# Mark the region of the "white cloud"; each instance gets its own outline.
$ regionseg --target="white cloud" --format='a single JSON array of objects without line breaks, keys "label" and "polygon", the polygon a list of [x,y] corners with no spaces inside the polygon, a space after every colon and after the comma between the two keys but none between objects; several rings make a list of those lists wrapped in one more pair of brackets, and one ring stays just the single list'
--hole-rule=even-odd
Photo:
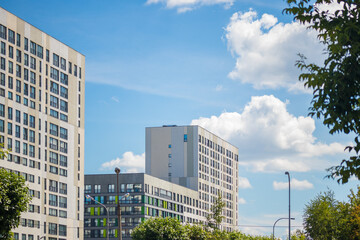
[{"label": "white cloud", "polygon": [[286,108],[286,103],[271,95],[269,96],[264,96],[252,97],[250,101],[241,113],[235,112],[227,112],[207,118],[202,117],[191,122],[192,125],[199,125],[220,136],[233,144],[239,148],[239,153],[240,165],[247,167],[252,171],[261,172],[274,172],[287,170],[288,171],[304,172],[315,169],[320,170],[331,166],[329,155],[333,155],[343,153],[344,145],[335,142],[330,144],[321,143],[314,137],[315,123],[312,118],[301,116],[297,117],[289,113]]},{"label": "white cloud", "polygon": [[252,188],[252,187],[248,179],[244,177],[240,177],[240,175],[238,179],[239,181],[239,188],[242,189]]},{"label": "white cloud", "polygon": [[115,167],[119,167],[122,171],[122,172],[133,173],[144,172],[145,166],[145,153],[144,153],[140,155],[135,155],[134,153],[130,152],[125,152],[121,158],[117,158],[108,162],[103,163],[101,166],[101,170],[105,170],[114,169]]},{"label": "white cloud", "polygon": [[223,90],[223,86],[221,85],[217,85],[215,89],[215,91],[219,92]]},{"label": "white cloud", "polygon": [[112,95],[111,99],[116,102],[119,103],[120,101],[117,97],[113,96]]},{"label": "white cloud", "polygon": [[246,200],[243,198],[239,198],[238,201],[238,203],[242,205],[245,204],[246,204]]},{"label": "white cloud", "polygon": [[147,0],[146,4],[163,4],[167,7],[166,8],[172,9],[176,8],[179,13],[181,13],[193,10],[196,8],[203,6],[210,5],[218,5],[216,4],[224,5],[225,8],[228,8],[232,6],[235,0]]},{"label": "white cloud", "polygon": [[279,87],[286,88],[290,91],[304,91],[303,84],[299,84],[297,79],[300,72],[294,65],[299,58],[296,54],[300,53],[304,54],[308,59],[317,63],[323,58],[322,53],[323,47],[318,42],[315,31],[307,30],[305,26],[295,22],[285,24],[283,23],[278,23],[278,19],[272,15],[263,14],[259,20],[256,11],[250,10],[244,13],[238,12],[231,17],[230,22],[225,29],[229,49],[236,58],[236,65],[233,71],[228,74],[231,79],[251,84],[257,89],[268,88],[274,89]]},{"label": "white cloud", "polygon": [[[305,190],[314,188],[314,185],[308,181],[307,180],[303,180],[301,181],[294,178],[292,178],[290,182],[291,184],[291,189],[300,190]],[[280,182],[274,181],[273,184],[273,188],[276,190],[281,190],[288,189],[289,185],[288,186],[288,182]]]}]

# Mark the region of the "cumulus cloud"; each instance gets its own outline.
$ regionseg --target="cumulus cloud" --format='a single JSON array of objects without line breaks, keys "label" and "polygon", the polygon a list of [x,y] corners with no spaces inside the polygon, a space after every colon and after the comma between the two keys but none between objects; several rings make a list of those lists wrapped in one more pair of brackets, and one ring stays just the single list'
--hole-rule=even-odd
[{"label": "cumulus cloud", "polygon": [[248,179],[244,177],[240,177],[239,175],[239,188],[242,189],[252,188],[252,187]]},{"label": "cumulus cloud", "polygon": [[[314,188],[314,185],[308,181],[307,180],[303,180],[301,181],[294,178],[292,178],[290,182],[291,184],[291,189],[300,190],[305,190]],[[288,189],[289,185],[288,186],[288,182],[280,182],[274,181],[273,184],[273,188],[276,190],[281,190]]]},{"label": "cumulus cloud", "polygon": [[101,166],[101,170],[106,170],[113,169],[116,167],[120,167],[123,172],[132,173],[144,172],[145,166],[145,153],[141,154],[142,155],[137,155],[132,152],[125,152],[121,158],[117,158],[108,162],[103,163]]},{"label": "cumulus cloud", "polygon": [[305,26],[295,22],[285,24],[278,21],[273,15],[263,14],[260,19],[255,11],[250,10],[244,13],[238,12],[233,14],[225,30],[228,47],[236,59],[236,64],[234,69],[228,74],[231,79],[251,84],[258,89],[271,88],[269,89],[282,88],[286,88],[290,91],[305,91],[303,85],[298,83],[298,76],[300,72],[294,65],[299,58],[297,54],[302,53],[311,61],[317,63],[321,62],[323,58],[322,53],[324,47],[318,43],[315,31],[308,30]]},{"label": "cumulus cloud", "polygon": [[238,203],[242,205],[245,204],[246,204],[246,200],[243,198],[239,198],[238,201]]},{"label": "cumulus cloud", "polygon": [[286,103],[271,95],[252,97],[250,101],[241,113],[235,112],[225,112],[217,116],[212,116],[208,118],[202,117],[191,122],[192,125],[199,125],[220,136],[233,144],[239,148],[239,155],[240,165],[247,167],[251,170],[258,172],[274,172],[286,170],[290,171],[305,172],[315,169],[322,170],[329,165],[329,155],[333,155],[343,153],[344,145],[335,142],[330,144],[321,143],[314,137],[315,123],[312,118],[300,116],[296,117],[288,112]]},{"label": "cumulus cloud", "polygon": [[181,13],[193,10],[196,8],[203,6],[210,5],[215,5],[219,4],[225,6],[223,7],[228,8],[232,6],[235,0],[147,0],[147,4],[162,4],[166,6],[166,8],[172,9],[176,8],[179,13]]}]

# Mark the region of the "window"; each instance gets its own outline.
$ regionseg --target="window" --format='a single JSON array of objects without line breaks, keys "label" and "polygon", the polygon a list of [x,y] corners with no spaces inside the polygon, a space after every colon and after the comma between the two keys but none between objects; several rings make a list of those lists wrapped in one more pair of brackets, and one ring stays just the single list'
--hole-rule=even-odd
[{"label": "window", "polygon": [[21,38],[20,34],[17,33],[16,38],[16,44],[19,48],[21,45]]},{"label": "window", "polygon": [[110,193],[114,193],[115,191],[115,185],[113,184],[109,184],[108,187],[108,192]]},{"label": "window", "polygon": [[59,94],[59,85],[56,83],[52,81],[50,83],[50,90],[52,93]]},{"label": "window", "polygon": [[31,53],[35,55],[36,55],[36,43],[35,43],[31,41],[30,42],[30,53]]},{"label": "window", "polygon": [[50,106],[54,107],[55,108],[59,108],[59,99],[57,97],[50,95]]},{"label": "window", "polygon": [[13,44],[15,44],[15,32],[9,29],[8,30],[8,41],[12,43]]},{"label": "window", "polygon": [[68,136],[68,134],[67,129],[60,127],[60,138],[62,138],[67,140]]},{"label": "window", "polygon": [[58,192],[58,182],[53,180],[49,180],[49,190],[53,192]]},{"label": "window", "polygon": [[49,138],[49,146],[51,149],[58,150],[58,140],[54,138],[50,137]]},{"label": "window", "polygon": [[13,109],[10,107],[8,107],[8,119],[12,120],[13,118]]},{"label": "window", "polygon": [[18,110],[16,110],[16,122],[20,123],[21,121],[21,112]]},{"label": "window", "polygon": [[43,47],[38,45],[37,46],[37,56],[42,59],[43,57]]},{"label": "window", "polygon": [[27,113],[23,113],[23,123],[24,125],[28,125],[28,114]]},{"label": "window", "polygon": [[2,42],[1,40],[1,52],[0,50],[1,54],[6,55],[6,46],[5,42]]},{"label": "window", "polygon": [[9,46],[9,50],[8,54],[9,52],[9,57],[12,58],[13,58],[14,53],[13,49],[14,50],[12,46]]},{"label": "window", "polygon": [[59,81],[59,71],[58,70],[51,67],[50,70],[50,77],[55,80],[58,81]]},{"label": "window", "polygon": [[35,128],[35,117],[31,115],[30,114],[29,120],[30,118],[30,125],[29,123],[30,127]]},{"label": "window", "polygon": [[48,228],[48,233],[53,235],[57,235],[57,224],[53,223],[49,223]]},{"label": "window", "polygon": [[22,54],[20,50],[17,49],[16,52],[16,61],[19,63],[21,63],[21,54]]},{"label": "window", "polygon": [[68,226],[64,225],[59,224],[59,236],[66,236],[67,234],[67,227]]},{"label": "window", "polygon": [[64,197],[59,196],[59,207],[66,208],[67,208],[67,199],[68,198]]},{"label": "window", "polygon": [[8,88],[13,89],[13,78],[9,76],[8,79]]},{"label": "window", "polygon": [[54,124],[50,123],[50,134],[55,135],[53,136],[58,136],[58,126]]},{"label": "window", "polygon": [[21,81],[20,80],[16,80],[16,91],[19,93],[21,93]]},{"label": "window", "polygon": [[84,193],[91,193],[91,185],[87,184],[85,186]]},{"label": "window", "polygon": [[0,68],[5,71],[6,70],[5,59],[6,58],[1,57],[1,61]]},{"label": "window", "polygon": [[60,97],[61,96],[67,99],[68,97],[68,92],[67,88],[61,86],[60,91],[61,89],[60,93]]},{"label": "window", "polygon": [[5,105],[1,104],[0,105],[0,115],[1,117],[5,117]]},{"label": "window", "polygon": [[54,174],[58,174],[58,168],[54,166],[52,166],[50,165],[49,173],[50,172]]},{"label": "window", "polygon": [[66,112],[68,112],[68,103],[66,101],[62,100],[60,100],[60,110]]},{"label": "window", "polygon": [[63,58],[61,58],[61,70],[62,68],[65,72],[66,70],[66,60]]},{"label": "window", "polygon": [[8,123],[8,134],[11,135],[12,135],[12,123]]},{"label": "window", "polygon": [[64,153],[67,153],[68,149],[67,147],[67,143],[62,141],[60,141],[60,151]]},{"label": "window", "polygon": [[68,85],[68,75],[61,72],[60,73],[60,79],[61,83],[66,84],[64,85]]},{"label": "window", "polygon": [[35,157],[35,147],[33,145],[29,145],[29,156],[31,157]]},{"label": "window", "polygon": [[13,72],[13,63],[10,61],[8,61],[8,72],[12,74]]},{"label": "window", "polygon": [[6,40],[7,38],[7,33],[6,35],[7,28],[4,26],[0,24],[0,37]]},{"label": "window", "polygon": [[50,163],[57,164],[58,164],[58,154],[54,152],[50,151],[49,152],[49,159]]},{"label": "window", "polygon": [[63,155],[60,154],[60,166],[67,167],[67,157]]},{"label": "window", "polygon": [[77,77],[77,65],[74,64],[74,76]]},{"label": "window", "polygon": [[29,58],[28,54],[24,53],[24,64],[25,66],[29,66]]},{"label": "window", "polygon": [[28,50],[28,39],[26,38],[24,38],[24,48],[27,52]]},{"label": "window", "polygon": [[36,76],[35,72],[30,71],[30,81],[32,84],[36,84]]},{"label": "window", "polygon": [[52,109],[50,109],[50,116],[55,117],[53,118],[58,118],[58,112]]},{"label": "window", "polygon": [[187,134],[184,134],[184,142],[187,142],[188,138],[187,139]]},{"label": "window", "polygon": [[57,210],[52,208],[49,208],[49,215],[52,216],[57,216]]},{"label": "window", "polygon": [[59,193],[63,194],[67,194],[67,184],[65,183],[61,183],[60,181],[59,186]]},{"label": "window", "polygon": [[100,193],[101,191],[101,185],[94,185],[94,193]]},{"label": "window", "polygon": [[30,57],[30,68],[31,68],[35,70],[36,70],[36,59],[34,57]]},{"label": "window", "polygon": [[54,66],[59,67],[59,56],[57,54],[53,53],[53,65],[56,65]]}]

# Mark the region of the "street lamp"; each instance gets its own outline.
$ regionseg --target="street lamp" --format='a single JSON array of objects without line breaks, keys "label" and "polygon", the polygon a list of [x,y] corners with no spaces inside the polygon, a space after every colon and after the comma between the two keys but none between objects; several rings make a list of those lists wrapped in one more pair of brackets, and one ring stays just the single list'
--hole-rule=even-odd
[{"label": "street lamp", "polygon": [[[272,233],[273,237],[273,240],[275,239],[275,226],[277,222],[284,219],[289,219],[287,218],[278,218],[280,219],[276,220],[273,226],[273,235]],[[295,218],[291,218],[291,220],[295,220]]]},{"label": "street lamp", "polygon": [[104,207],[107,213],[107,240],[109,240],[109,213],[108,209],[105,205],[100,202],[96,200],[91,196],[90,195],[86,195],[86,198],[89,199],[90,199]]},{"label": "street lamp", "polygon": [[289,218],[288,216],[289,222],[289,240],[291,240],[291,212],[290,197],[290,175],[288,171],[287,172],[286,170],[285,175],[288,175],[289,189]]},{"label": "street lamp", "polygon": [[116,167],[115,170],[115,172],[117,176],[117,196],[118,200],[117,207],[118,225],[118,230],[119,240],[122,240],[122,232],[121,215],[120,205],[119,192],[119,177],[120,169]]}]

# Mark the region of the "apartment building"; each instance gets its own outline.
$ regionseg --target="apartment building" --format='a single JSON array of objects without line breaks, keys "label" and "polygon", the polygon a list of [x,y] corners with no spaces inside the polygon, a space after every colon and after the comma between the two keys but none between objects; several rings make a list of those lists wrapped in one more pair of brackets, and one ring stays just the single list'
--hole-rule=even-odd
[{"label": "apartment building", "polygon": [[210,210],[220,192],[226,205],[223,214],[225,217],[222,224],[222,228],[229,231],[237,228],[238,222],[238,148],[212,133],[199,126],[181,126],[169,125],[167,126],[146,128],[146,166],[145,173],[180,185],[198,191],[199,207],[200,216],[205,217]]},{"label": "apartment building", "polygon": [[[120,198],[121,217],[122,229],[122,239],[131,239],[131,231],[143,221],[151,217],[170,217],[175,218],[182,222],[205,222],[206,218],[199,215],[199,207],[198,192],[189,188],[185,187],[142,173],[119,174],[119,199],[117,196],[117,178],[116,174],[85,175],[85,195],[88,195],[95,199],[99,204],[89,198],[85,198],[84,225],[84,239],[90,240],[102,238],[107,238],[107,224],[109,224],[109,239],[118,239],[118,231],[117,204]],[[124,198],[122,197],[129,192],[129,197]],[[101,204],[106,205],[105,209]],[[109,214],[109,219],[106,218]]]},{"label": "apartment building", "polygon": [[58,240],[65,239],[83,239],[83,196],[84,174],[84,118],[85,56],[2,8],[0,8],[0,141],[11,151],[7,158],[0,160],[0,167],[5,168],[24,177],[33,197],[28,212],[21,214],[21,225],[13,230],[15,239],[29,240],[38,239]]}]

